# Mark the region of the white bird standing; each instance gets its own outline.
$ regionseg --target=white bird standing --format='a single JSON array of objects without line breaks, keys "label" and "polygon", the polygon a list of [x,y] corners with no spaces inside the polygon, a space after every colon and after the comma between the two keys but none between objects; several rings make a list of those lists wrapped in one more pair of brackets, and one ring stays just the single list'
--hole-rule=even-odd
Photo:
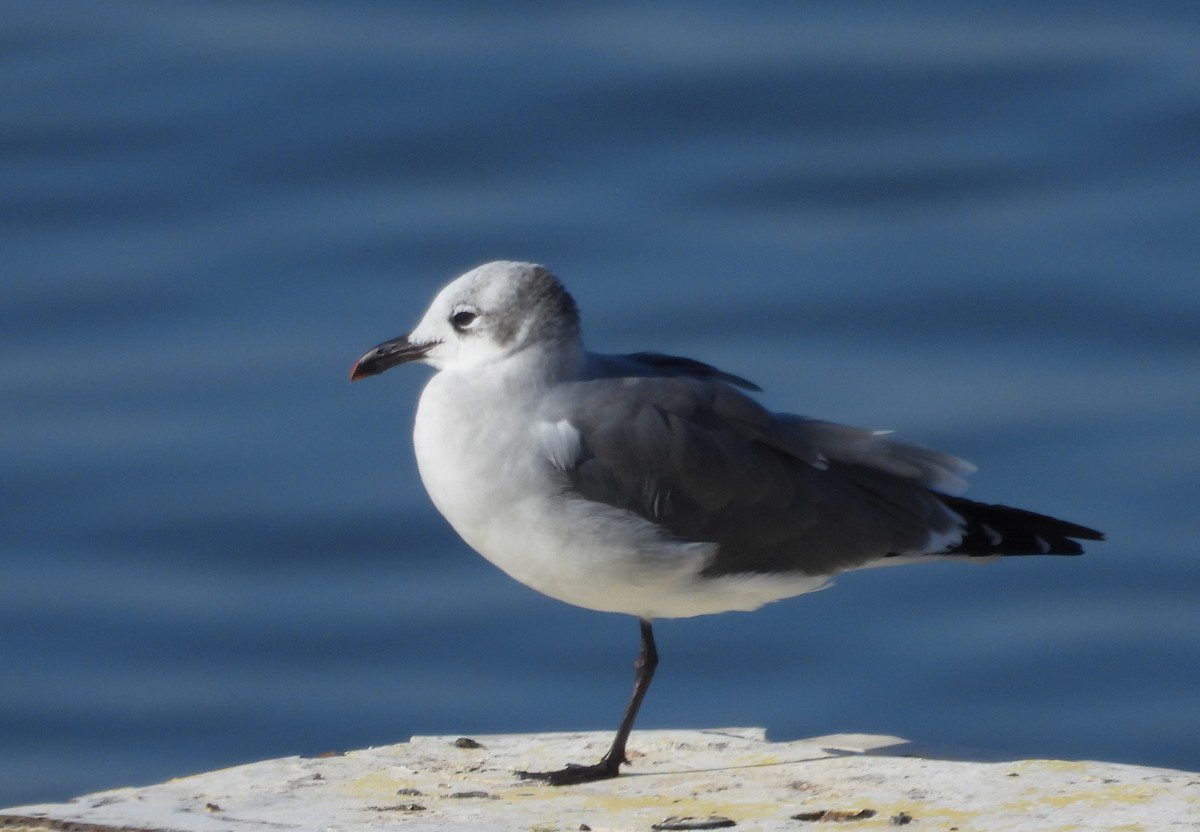
[{"label": "white bird standing", "polygon": [[585,608],[634,615],[640,622],[642,640],[634,691],[610,750],[598,764],[519,774],[558,785],[615,777],[626,758],[626,741],[657,664],[651,620],[758,608],[765,603],[815,590],[842,571],[902,561],[1029,554],[1081,555],[1078,539],[1102,540],[1096,530],[1028,511],[952,497],[974,466],[948,454],[895,440],[880,432],[768,411],[739,389],[758,390],[752,383],[695,360],[652,353],[601,355],[585,351],[575,301],[546,268],[530,263],[491,262],[468,272],[443,288],[413,332],[373,347],[354,364],[351,380],[377,374],[401,363],[420,362],[438,369],[422,392],[413,433],[420,476],[436,507],[470,546],[510,576],[547,595]]}]

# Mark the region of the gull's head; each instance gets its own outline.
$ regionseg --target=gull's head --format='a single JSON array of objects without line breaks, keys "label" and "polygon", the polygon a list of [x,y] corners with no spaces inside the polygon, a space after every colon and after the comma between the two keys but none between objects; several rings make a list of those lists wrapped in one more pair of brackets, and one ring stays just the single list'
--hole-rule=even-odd
[{"label": "gull's head", "polygon": [[418,361],[440,369],[488,365],[535,346],[576,346],[579,340],[579,319],[574,301],[550,270],[532,263],[497,261],[478,266],[441,289],[418,325],[409,334],[381,343],[358,359],[351,371],[351,381],[380,373],[399,364]]}]

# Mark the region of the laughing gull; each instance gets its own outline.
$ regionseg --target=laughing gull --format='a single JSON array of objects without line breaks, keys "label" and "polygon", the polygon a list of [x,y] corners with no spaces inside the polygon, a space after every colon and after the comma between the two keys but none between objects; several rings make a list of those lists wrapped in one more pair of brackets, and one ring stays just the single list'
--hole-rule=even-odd
[{"label": "laughing gull", "polygon": [[885,433],[766,410],[745,392],[756,385],[697,360],[654,353],[603,355],[585,351],[575,301],[547,268],[524,262],[491,262],[466,273],[443,288],[413,332],[370,349],[353,365],[351,381],[406,363],[421,362],[438,370],[421,393],[413,437],[420,475],[432,501],[467,544],[518,581],[570,605],[637,616],[642,634],[634,690],[611,748],[598,764],[518,774],[559,786],[614,777],[626,759],[626,741],[658,662],[651,620],[742,610],[819,589],[839,572],[890,563],[1032,554],[1081,555],[1079,540],[1102,540],[1096,530],[1031,512],[957,497],[974,466],[949,454],[895,440]]}]

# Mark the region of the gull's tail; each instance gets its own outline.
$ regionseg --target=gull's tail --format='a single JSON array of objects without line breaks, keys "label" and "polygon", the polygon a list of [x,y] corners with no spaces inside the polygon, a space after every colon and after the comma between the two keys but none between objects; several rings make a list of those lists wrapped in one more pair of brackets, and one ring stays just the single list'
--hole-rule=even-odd
[{"label": "gull's tail", "polygon": [[1104,535],[1094,529],[1033,512],[1001,505],[981,503],[959,497],[937,494],[938,498],[964,519],[965,528],[962,540],[945,554],[962,556],[1079,555],[1084,551],[1078,540],[1104,540]]}]

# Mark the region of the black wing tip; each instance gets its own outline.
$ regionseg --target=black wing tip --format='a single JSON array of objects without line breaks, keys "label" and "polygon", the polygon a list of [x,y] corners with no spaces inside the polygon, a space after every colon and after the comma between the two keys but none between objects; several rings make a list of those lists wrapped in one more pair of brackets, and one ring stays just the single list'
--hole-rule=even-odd
[{"label": "black wing tip", "polygon": [[965,524],[964,535],[959,544],[946,554],[966,556],[988,556],[993,555],[1016,556],[1054,555],[1078,556],[1086,553],[1080,541],[1103,541],[1106,535],[1095,529],[1035,512],[1003,505],[979,503],[962,498],[939,495],[939,499],[962,517]]}]

